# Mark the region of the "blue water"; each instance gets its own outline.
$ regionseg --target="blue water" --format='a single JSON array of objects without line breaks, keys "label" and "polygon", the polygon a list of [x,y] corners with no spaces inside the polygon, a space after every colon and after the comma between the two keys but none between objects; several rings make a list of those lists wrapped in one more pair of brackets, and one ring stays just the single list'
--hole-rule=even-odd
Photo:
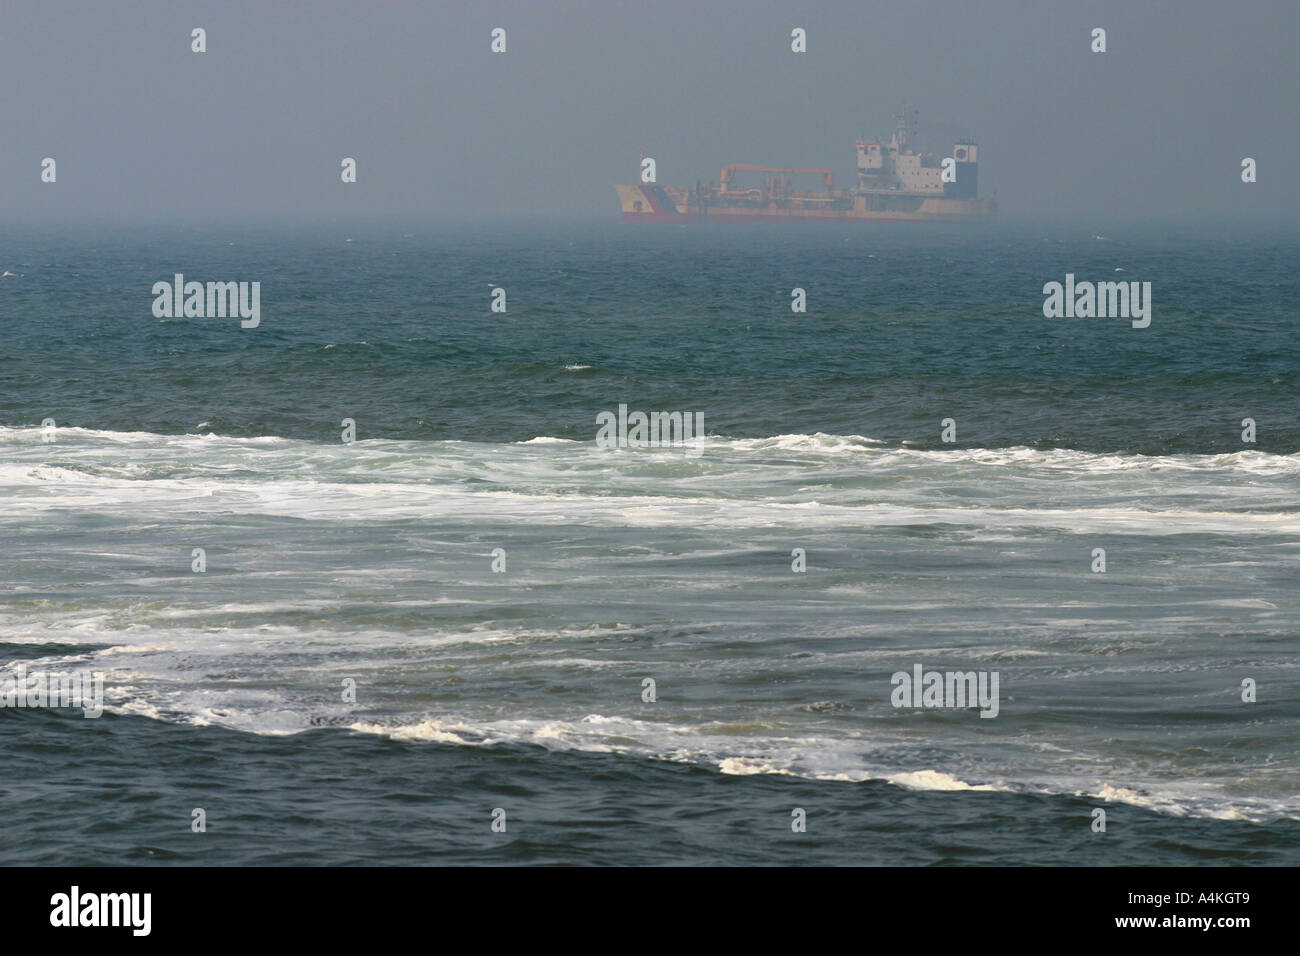
[{"label": "blue water", "polygon": [[[1122,227],[646,227],[564,225],[513,230],[389,228],[11,231],[1,238],[0,457],[0,671],[103,671],[105,715],[0,707],[0,862],[388,863],[393,862],[786,863],[1292,863],[1300,862],[1300,773],[1295,645],[1300,629],[1300,352],[1294,330],[1296,238],[1173,234]],[[192,281],[261,281],[261,325],[250,330],[229,318],[154,318],[152,286],[179,271]],[[1042,286],[1072,272],[1078,280],[1152,282],[1151,327],[1116,318],[1044,319]],[[999,712],[892,706],[892,674],[923,669],[999,674]],[[630,409],[702,412],[707,438],[693,447],[605,449],[596,444],[598,413]],[[207,811],[208,833],[191,833],[192,809]],[[490,312],[492,288],[506,289],[507,312]],[[807,291],[807,313],[790,311],[793,288]],[[793,809],[807,811],[807,833],[791,832]],[[493,808],[506,811],[506,833],[491,832]]]}]

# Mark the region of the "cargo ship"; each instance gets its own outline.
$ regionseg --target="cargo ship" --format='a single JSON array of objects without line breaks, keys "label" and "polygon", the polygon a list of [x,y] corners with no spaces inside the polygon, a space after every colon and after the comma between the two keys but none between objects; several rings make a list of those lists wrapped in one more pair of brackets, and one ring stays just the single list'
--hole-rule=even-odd
[{"label": "cargo ship", "polygon": [[[616,186],[625,222],[750,222],[758,221],[951,222],[989,222],[996,214],[996,201],[978,198],[978,144],[964,139],[954,144],[951,156],[942,158],[910,148],[909,125],[914,125],[914,111],[904,108],[890,142],[857,141],[857,185],[853,188],[836,188],[832,171],[825,168],[788,169],[736,163],[722,167],[719,183],[697,181],[694,187],[661,186],[654,182]],[[796,177],[820,176],[821,189],[799,189]],[[738,174],[761,174],[758,182],[746,182]],[[643,156],[641,178],[650,175]]]}]

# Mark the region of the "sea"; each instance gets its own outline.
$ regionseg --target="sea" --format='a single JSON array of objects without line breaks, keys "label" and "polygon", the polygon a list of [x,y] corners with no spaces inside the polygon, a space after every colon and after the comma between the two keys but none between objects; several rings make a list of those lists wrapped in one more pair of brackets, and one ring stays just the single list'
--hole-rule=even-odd
[{"label": "sea", "polygon": [[[0,689],[38,673],[102,675],[102,716],[69,706],[0,706],[0,865],[1300,865],[1300,453],[1300,236],[1145,224],[742,226],[543,221],[513,224],[371,223],[27,226],[0,231]],[[1044,284],[1150,281],[1150,326],[1121,317],[1046,318]],[[260,282],[260,318],[157,315],[155,285],[180,275],[188,282]],[[621,409],[702,420],[703,438],[648,447],[602,440],[600,427]],[[952,696],[948,673],[997,682],[992,707]],[[900,694],[913,675],[933,672],[941,694]]]}]

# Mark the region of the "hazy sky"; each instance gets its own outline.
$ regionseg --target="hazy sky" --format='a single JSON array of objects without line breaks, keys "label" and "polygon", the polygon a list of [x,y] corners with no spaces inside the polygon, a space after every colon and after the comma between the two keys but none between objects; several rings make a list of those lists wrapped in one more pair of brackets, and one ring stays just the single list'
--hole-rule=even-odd
[{"label": "hazy sky", "polygon": [[[494,219],[511,216],[618,219],[613,183],[633,181],[641,151],[656,158],[660,183],[690,185],[730,162],[832,167],[840,183],[850,183],[859,135],[886,135],[904,98],[919,109],[921,146],[946,156],[954,136],[971,135],[981,143],[981,193],[997,193],[1004,217],[1083,217],[1296,223],[1300,209],[1296,165],[1300,152],[1300,2],[940,2],[695,3],[91,2],[6,1],[0,25],[0,180],[6,214],[19,220],[114,216],[178,221],[223,216],[287,219],[357,216]],[[1247,155],[1258,160],[1258,183],[1240,183],[1240,162]],[[808,53],[791,53],[790,30],[798,25],[808,32]],[[358,183],[340,183],[340,160],[358,160]],[[57,184],[40,183],[41,159],[57,160]],[[489,52],[493,27],[507,29],[507,53]],[[192,28],[207,29],[207,53],[190,52]],[[1107,53],[1090,52],[1092,28],[1107,29]]]}]

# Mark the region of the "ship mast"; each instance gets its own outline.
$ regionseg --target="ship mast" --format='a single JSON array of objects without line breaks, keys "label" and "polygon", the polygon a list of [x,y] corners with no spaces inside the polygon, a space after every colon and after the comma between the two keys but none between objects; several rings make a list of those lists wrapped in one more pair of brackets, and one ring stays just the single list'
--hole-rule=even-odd
[{"label": "ship mast", "polygon": [[918,122],[918,110],[910,104],[905,102],[900,113],[895,114],[896,124],[896,143],[900,153],[907,149],[909,144],[909,133],[915,133]]}]

